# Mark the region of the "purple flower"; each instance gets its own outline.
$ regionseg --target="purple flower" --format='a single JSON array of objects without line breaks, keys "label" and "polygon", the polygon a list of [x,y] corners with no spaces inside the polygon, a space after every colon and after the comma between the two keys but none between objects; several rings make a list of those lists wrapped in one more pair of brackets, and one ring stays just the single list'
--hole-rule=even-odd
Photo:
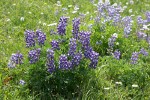
[{"label": "purple flower", "polygon": [[26,30],[24,34],[25,36],[26,47],[30,47],[35,46],[35,37],[36,37],[34,32],[29,30]]},{"label": "purple flower", "polygon": [[113,48],[114,47],[114,43],[115,43],[117,37],[118,37],[116,33],[115,33],[111,36],[112,37],[108,39],[108,44],[109,48]]},{"label": "purple flower", "polygon": [[46,34],[44,34],[41,30],[37,30],[36,33],[37,38],[38,42],[38,43],[40,46],[44,45],[44,43],[46,39]]},{"label": "purple flower", "polygon": [[127,17],[123,17],[122,20],[125,27],[132,25],[132,18],[129,16],[125,16]]},{"label": "purple flower", "polygon": [[132,30],[131,27],[132,29],[132,18],[129,16],[125,16],[127,17],[123,17],[122,19],[124,27],[124,33],[125,37],[129,37],[128,36]]},{"label": "purple flower", "polygon": [[93,50],[92,47],[89,47],[84,50],[84,54],[85,58],[90,58],[91,55],[90,55]]},{"label": "purple flower", "polygon": [[150,12],[146,12],[147,23],[148,22],[150,22]]},{"label": "purple flower", "polygon": [[82,53],[76,53],[73,57],[71,61],[72,67],[79,65],[80,62],[82,58]]},{"label": "purple flower", "polygon": [[147,35],[146,40],[150,46],[150,36],[148,36]]},{"label": "purple flower", "polygon": [[68,52],[69,56],[73,56],[76,51],[77,46],[76,39],[72,38],[70,40],[69,47],[69,51]]},{"label": "purple flower", "polygon": [[137,22],[139,27],[142,27],[146,22],[147,21],[143,20],[141,16],[137,16]]},{"label": "purple flower", "polygon": [[117,15],[113,16],[113,22],[115,25],[119,23],[121,20],[121,15],[119,14],[115,14]]},{"label": "purple flower", "polygon": [[108,12],[109,17],[112,17],[110,18],[114,17],[117,12],[115,8],[113,6],[109,6],[107,10]]},{"label": "purple flower", "polygon": [[59,42],[55,40],[52,40],[51,45],[53,50],[59,49],[57,50],[61,49],[59,47]]},{"label": "purple flower", "polygon": [[29,51],[28,56],[30,60],[30,62],[31,64],[37,62],[39,60],[41,49],[39,49],[41,48]]},{"label": "purple flower", "polygon": [[20,83],[22,85],[26,84],[25,83],[25,81],[24,80],[20,80],[19,84]]},{"label": "purple flower", "polygon": [[143,32],[137,32],[137,35],[139,39],[143,39],[147,37],[147,35]]},{"label": "purple flower", "polygon": [[138,58],[139,53],[137,52],[133,52],[131,58],[131,64],[137,64]]},{"label": "purple flower", "polygon": [[65,17],[61,17],[59,21],[59,23],[57,27],[57,30],[58,34],[62,36],[66,34],[65,31],[66,33],[67,20],[67,18]]},{"label": "purple flower", "polygon": [[128,36],[132,30],[131,27],[132,26],[126,26],[124,29],[124,36],[127,37],[128,37]]},{"label": "purple flower", "polygon": [[74,20],[73,18],[73,31],[72,29],[73,37],[76,39],[78,39],[79,27],[80,23],[80,19],[79,18],[75,18]]},{"label": "purple flower", "polygon": [[96,68],[98,61],[99,55],[100,54],[94,51],[93,50],[90,54],[90,58],[91,62],[89,66],[92,68]]},{"label": "purple flower", "polygon": [[143,56],[148,56],[148,52],[143,48],[141,48],[139,53],[145,55]]},{"label": "purple flower", "polygon": [[71,61],[70,63],[67,59],[67,56],[65,55],[61,55],[59,58],[59,69],[66,70],[67,70],[71,68]]},{"label": "purple flower", "polygon": [[47,63],[46,64],[48,68],[48,72],[50,72],[51,73],[55,71],[54,57],[54,51],[50,49],[48,49],[47,52]]},{"label": "purple flower", "polygon": [[11,62],[12,62],[16,64],[22,64],[23,62],[23,55],[20,53],[15,53],[17,54],[12,54],[11,58]]},{"label": "purple flower", "polygon": [[83,50],[84,49],[85,49],[89,47],[90,43],[90,37],[91,33],[89,32],[81,31],[79,34],[79,41],[81,42]]},{"label": "purple flower", "polygon": [[118,61],[120,59],[120,55],[121,55],[119,50],[115,50],[115,52],[113,53],[114,59],[115,57]]}]

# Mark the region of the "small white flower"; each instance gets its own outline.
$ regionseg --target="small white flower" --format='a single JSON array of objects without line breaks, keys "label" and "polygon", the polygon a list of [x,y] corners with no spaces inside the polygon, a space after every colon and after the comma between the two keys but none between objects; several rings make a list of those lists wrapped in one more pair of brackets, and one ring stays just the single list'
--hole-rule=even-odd
[{"label": "small white flower", "polygon": [[46,26],[46,23],[43,23],[43,26]]},{"label": "small white flower", "polygon": [[115,84],[120,85],[122,85],[122,82],[115,82]]},{"label": "small white flower", "polygon": [[10,14],[10,12],[7,13]]},{"label": "small white flower", "polygon": [[146,30],[150,30],[147,25],[143,25],[143,29]]},{"label": "small white flower", "polygon": [[76,6],[74,8],[75,11],[79,10],[79,8],[80,7]]},{"label": "small white flower", "polygon": [[41,16],[42,15],[45,13],[41,12]]},{"label": "small white flower", "polygon": [[93,4],[93,5],[97,7],[97,4]]},{"label": "small white flower", "polygon": [[107,87],[105,88],[103,89],[105,90],[109,90],[111,88]]},{"label": "small white flower", "polygon": [[46,26],[54,26],[58,24],[56,23],[53,23],[48,25]]},{"label": "small white flower", "polygon": [[60,0],[59,2],[58,0],[56,5],[58,6],[62,6]]},{"label": "small white flower", "polygon": [[20,83],[22,85],[26,84],[25,83],[25,81],[24,80],[20,80],[19,84]]},{"label": "small white flower", "polygon": [[131,17],[134,17],[136,15],[131,15]]},{"label": "small white flower", "polygon": [[41,21],[39,21],[39,24],[41,24]]},{"label": "small white flower", "polygon": [[116,33],[115,33],[111,36],[118,38],[118,34]]},{"label": "small white flower", "polygon": [[94,13],[97,13],[99,11],[94,11]]},{"label": "small white flower", "polygon": [[140,87],[138,85],[134,84],[133,83],[132,87],[135,88]]},{"label": "small white flower", "polygon": [[130,0],[130,4],[133,5],[134,3],[134,1],[132,0]]},{"label": "small white flower", "polygon": [[127,7],[128,6],[123,6],[124,11]]},{"label": "small white flower", "polygon": [[89,13],[89,11],[87,11],[86,14],[87,16]]},{"label": "small white flower", "polygon": [[73,14],[78,12],[76,11],[72,11]]},{"label": "small white flower", "polygon": [[11,20],[9,18],[5,20],[8,22]]},{"label": "small white flower", "polygon": [[68,5],[69,8],[73,7],[71,6],[73,5]]},{"label": "small white flower", "polygon": [[22,17],[21,16],[20,21],[24,21],[24,17]]},{"label": "small white flower", "polygon": [[115,3],[111,6],[117,6],[117,3]]},{"label": "small white flower", "polygon": [[102,34],[101,38],[104,39],[104,36]]},{"label": "small white flower", "polygon": [[129,13],[132,13],[132,9],[129,9]]},{"label": "small white flower", "polygon": [[16,6],[16,4],[13,4],[13,6]]},{"label": "small white flower", "polygon": [[126,6],[127,5],[130,3],[126,2]]},{"label": "small white flower", "polygon": [[119,42],[116,42],[116,45],[119,45]]},{"label": "small white flower", "polygon": [[31,14],[33,13],[29,11],[28,13]]}]

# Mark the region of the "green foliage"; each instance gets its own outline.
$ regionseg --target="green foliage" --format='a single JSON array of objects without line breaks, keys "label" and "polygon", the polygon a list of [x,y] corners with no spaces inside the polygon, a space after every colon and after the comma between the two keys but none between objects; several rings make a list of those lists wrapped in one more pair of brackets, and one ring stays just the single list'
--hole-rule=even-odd
[{"label": "green foliage", "polygon": [[[7,0],[1,0],[0,5],[0,49],[0,100],[47,100],[58,99],[62,100],[67,99],[82,100],[118,100],[116,99],[125,100],[149,100],[150,98],[150,56],[144,56],[141,54],[139,54],[138,64],[134,65],[131,64],[131,56],[134,51],[139,52],[141,48],[145,48],[150,54],[149,45],[144,39],[138,39],[137,34],[138,30],[136,22],[136,16],[141,15],[145,20],[145,12],[150,10],[149,5],[150,4],[149,0],[133,0],[135,5],[126,4],[127,0],[110,0],[112,4],[122,2],[122,6],[128,6],[121,15],[123,16],[136,15],[131,18],[135,21],[132,26],[132,31],[128,38],[125,38],[124,35],[122,25],[118,26],[114,26],[111,22],[107,22],[105,25],[101,23],[95,23],[94,19],[97,15],[97,8],[88,0],[60,0],[62,5],[63,6],[56,6],[57,0],[13,0],[15,1]],[[65,54],[68,50],[69,44],[69,38],[73,36],[71,35],[72,29],[72,19],[76,17],[80,17],[81,21],[80,30],[90,30],[87,25],[94,24],[91,30],[91,34],[92,32],[90,43],[94,50],[100,54],[99,61],[98,65],[96,69],[92,69],[88,68],[89,62],[88,60],[82,59],[81,64],[72,70],[70,71],[62,71],[57,68],[55,72],[51,74],[47,72],[47,69],[45,65],[46,59],[46,49],[51,48],[50,43],[53,39],[57,40],[61,38],[55,35],[50,35],[50,31],[52,28],[55,32],[57,31],[56,26],[47,26],[52,23],[58,23],[59,18],[62,16],[70,16],[68,23],[67,30],[67,35],[63,39],[67,40],[60,45],[61,50],[55,52],[55,59],[57,67],[60,54]],[[27,29],[35,30],[38,29],[42,29],[47,36],[47,39],[44,47],[42,47],[41,58],[37,63],[33,64],[29,64],[28,55],[29,48],[25,48],[24,35],[24,31]],[[19,51],[24,55],[24,63],[15,67],[16,68],[10,69],[7,67],[8,61],[10,58],[11,54],[16,52]],[[109,52],[110,48],[108,46],[108,39],[115,33],[119,34],[117,38],[113,48],[112,52]],[[121,54],[120,60],[115,59],[112,54],[116,49],[120,50]],[[72,13],[75,5],[78,5],[79,9],[77,13]],[[25,85],[20,84],[20,80],[25,80]],[[144,32],[148,35],[150,31],[145,30]],[[67,8],[67,11],[63,11],[62,8]],[[81,45],[78,43],[78,51]],[[116,82],[120,82],[123,84],[116,84]],[[132,13],[128,12],[132,8]],[[37,44],[35,48],[40,48]],[[138,87],[133,87],[134,83]],[[68,5],[72,5],[72,7],[68,7]],[[86,17],[82,15],[82,14],[86,14]],[[95,0],[96,4],[98,0]],[[89,12],[89,14],[85,13]],[[93,18],[93,20],[89,19]]]}]

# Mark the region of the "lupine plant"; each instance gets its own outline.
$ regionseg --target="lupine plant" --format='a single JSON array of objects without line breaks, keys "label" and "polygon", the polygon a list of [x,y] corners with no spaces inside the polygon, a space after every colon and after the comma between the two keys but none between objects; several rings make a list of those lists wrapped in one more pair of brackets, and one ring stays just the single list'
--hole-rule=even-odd
[{"label": "lupine plant", "polygon": [[[40,3],[36,5],[37,1],[31,3],[27,1],[22,1],[18,3],[2,0],[2,18],[0,22],[3,22],[0,37],[0,49],[6,52],[1,52],[0,58],[6,62],[0,62],[2,73],[0,73],[0,85],[2,93],[0,93],[0,98],[9,100],[14,99],[42,99],[40,100],[56,99],[92,100],[101,100],[105,99],[112,100],[123,99],[149,100],[150,88],[149,82],[150,70],[150,59],[149,55],[150,39],[149,33],[150,31],[150,12],[148,11],[150,2],[145,0],[142,2],[139,0],[134,0],[125,1],[125,0],[115,3],[115,0],[97,0],[90,0],[91,2],[84,0],[67,1],[63,0],[55,2],[57,0],[47,1],[38,1]],[[21,12],[17,13],[15,8],[20,8]],[[12,6],[8,6],[8,9],[5,9],[7,4],[12,4]],[[11,55],[12,51],[19,51]],[[8,61],[8,68],[5,68]],[[139,4],[141,8],[136,8]],[[18,5],[22,3],[22,7]],[[6,57],[10,54],[10,58]],[[9,11],[11,7],[12,11]],[[17,35],[20,38],[16,38]],[[9,44],[7,45],[6,40]],[[143,4],[147,3],[147,5]]]}]

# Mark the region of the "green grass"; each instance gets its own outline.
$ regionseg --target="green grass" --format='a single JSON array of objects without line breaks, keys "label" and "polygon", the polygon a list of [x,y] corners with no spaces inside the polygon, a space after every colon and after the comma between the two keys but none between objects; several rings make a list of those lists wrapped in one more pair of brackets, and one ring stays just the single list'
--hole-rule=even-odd
[{"label": "green grass", "polygon": [[[95,24],[94,20],[90,20],[92,15],[94,19],[97,13],[93,13],[98,9],[88,0],[61,0],[62,6],[56,6],[56,0],[1,0],[0,3],[0,70],[0,100],[45,100],[58,99],[62,100],[66,99],[81,100],[118,100],[150,100],[150,56],[145,57],[140,54],[138,64],[134,65],[130,65],[130,59],[133,51],[139,51],[143,47],[150,53],[149,47],[148,43],[144,40],[139,40],[136,36],[137,26],[136,22],[133,23],[133,30],[128,38],[124,38],[123,29],[114,26],[109,23],[108,22],[104,30],[100,30],[103,24]],[[98,65],[96,69],[87,69],[89,61],[83,60],[83,64],[81,64],[82,68],[78,68],[73,72],[65,72],[59,71],[53,75],[46,72],[45,61],[46,51],[50,46],[49,42],[53,39],[58,39],[58,36],[50,36],[50,30],[53,29],[57,32],[57,26],[47,26],[52,23],[58,23],[59,19],[62,16],[66,16],[70,17],[68,23],[67,30],[67,34],[66,38],[70,38],[72,30],[72,19],[76,17],[80,17],[81,21],[80,30],[89,30],[86,25],[93,24],[91,39],[91,44],[94,50],[100,54],[99,61]],[[28,52],[30,49],[25,47],[24,33],[26,29],[33,30],[41,29],[47,36],[47,41],[45,45],[42,49],[42,56],[39,62],[31,66],[28,62]],[[127,5],[129,7],[121,14],[123,16],[136,15],[132,18],[135,22],[136,16],[140,15],[145,19],[145,12],[150,10],[150,0],[134,0],[134,5]],[[114,33],[118,33],[118,37],[116,41],[120,44],[119,45],[115,45],[114,49],[118,49],[121,51],[122,55],[120,60],[113,59],[115,58],[107,52],[108,46],[108,38]],[[24,56],[24,64],[20,65],[13,69],[9,69],[7,66],[8,61],[12,53],[17,53],[15,52],[20,51]],[[111,4],[116,3],[122,2],[122,6],[125,6],[127,1],[128,0],[110,0]],[[73,14],[74,6],[78,5],[80,9],[77,13]],[[20,79],[26,80],[26,84],[24,85],[19,84]],[[50,89],[57,86],[60,88],[52,93]],[[68,46],[66,42],[62,47],[65,51]],[[56,57],[58,62],[58,56],[64,51],[58,51]],[[96,42],[100,40],[102,41],[102,45],[97,45]],[[132,87],[133,84],[138,84],[139,87],[135,88]],[[82,13],[86,13],[89,12],[85,17],[81,16]],[[122,82],[122,85],[116,85],[115,82]],[[68,11],[62,11],[62,8],[68,8]],[[132,14],[128,13],[129,9],[133,10]],[[61,90],[62,87],[66,87],[67,89]],[[78,85],[75,88],[72,84]],[[73,5],[69,9],[68,5]],[[150,31],[145,31],[148,35]],[[25,18],[21,21],[21,17]],[[59,12],[56,14],[57,10]],[[109,88],[108,90],[104,88]],[[67,80],[71,79],[71,81]],[[61,80],[63,81],[61,84]]]}]

